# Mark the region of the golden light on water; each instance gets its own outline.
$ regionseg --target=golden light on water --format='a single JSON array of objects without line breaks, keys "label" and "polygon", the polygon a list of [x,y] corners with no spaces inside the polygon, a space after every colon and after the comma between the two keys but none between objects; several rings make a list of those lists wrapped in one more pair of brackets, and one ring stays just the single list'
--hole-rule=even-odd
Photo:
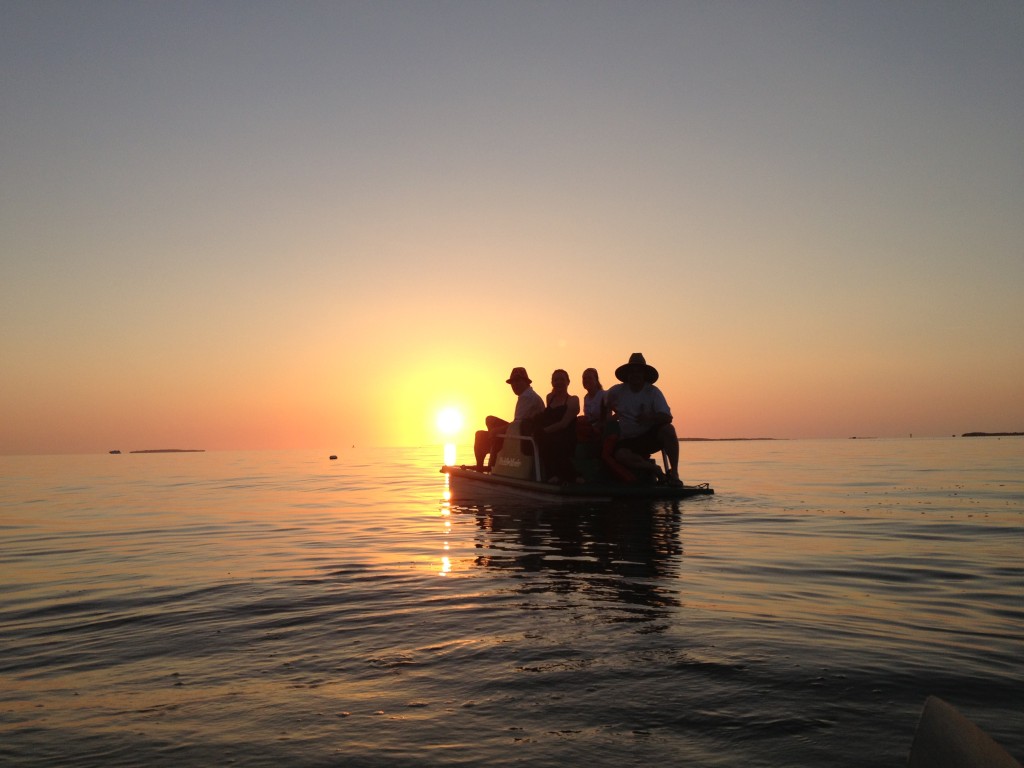
[{"label": "golden light on water", "polygon": [[[450,549],[448,538],[451,532],[451,492],[449,480],[449,476],[444,474],[444,488],[440,508],[444,530],[443,554],[441,560],[439,575],[444,576],[449,575],[452,571],[452,564],[448,553]],[[446,443],[444,447],[444,463],[450,465],[455,463],[455,443]]]},{"label": "golden light on water", "polygon": [[445,465],[451,466],[455,464],[456,458],[456,445],[453,443],[445,443],[443,451],[443,461]]}]

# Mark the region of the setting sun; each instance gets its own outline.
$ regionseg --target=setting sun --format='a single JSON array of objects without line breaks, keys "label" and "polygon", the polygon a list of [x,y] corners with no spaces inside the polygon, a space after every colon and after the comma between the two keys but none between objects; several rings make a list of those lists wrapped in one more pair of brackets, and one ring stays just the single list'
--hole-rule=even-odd
[{"label": "setting sun", "polygon": [[437,415],[436,424],[439,431],[446,436],[454,436],[462,427],[464,422],[461,412],[457,409],[452,407],[448,407],[441,410]]}]

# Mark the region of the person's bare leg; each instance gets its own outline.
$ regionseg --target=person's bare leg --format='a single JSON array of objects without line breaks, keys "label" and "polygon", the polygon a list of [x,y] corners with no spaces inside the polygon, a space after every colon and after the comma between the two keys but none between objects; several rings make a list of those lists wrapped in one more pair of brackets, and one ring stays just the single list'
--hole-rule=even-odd
[{"label": "person's bare leg", "polygon": [[668,459],[670,469],[669,474],[669,480],[680,481],[678,470],[679,456],[679,443],[676,431],[672,424],[666,424],[659,431],[659,437],[661,438],[662,448]]},{"label": "person's bare leg", "polygon": [[614,458],[623,466],[627,468],[648,472],[651,470],[651,460],[647,457],[641,455],[627,448],[617,448],[614,453]]},{"label": "person's bare leg", "polygon": [[484,464],[484,460],[491,449],[492,441],[490,431],[480,430],[475,433],[474,451],[477,467],[482,467]]},{"label": "person's bare leg", "polygon": [[494,464],[494,455],[498,449],[497,440],[508,427],[508,422],[490,414],[485,420],[486,430],[481,430],[476,432],[474,447],[476,466],[482,468],[487,455],[491,454],[490,464]]}]

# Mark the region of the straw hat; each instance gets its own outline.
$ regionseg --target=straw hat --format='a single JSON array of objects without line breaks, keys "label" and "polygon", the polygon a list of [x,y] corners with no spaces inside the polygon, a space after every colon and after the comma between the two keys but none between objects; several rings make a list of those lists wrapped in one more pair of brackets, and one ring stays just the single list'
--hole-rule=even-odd
[{"label": "straw hat", "polygon": [[633,369],[641,369],[648,383],[655,383],[660,375],[654,367],[647,364],[642,353],[632,353],[628,363],[618,367],[615,371],[615,375],[618,380],[625,383],[629,374]]}]

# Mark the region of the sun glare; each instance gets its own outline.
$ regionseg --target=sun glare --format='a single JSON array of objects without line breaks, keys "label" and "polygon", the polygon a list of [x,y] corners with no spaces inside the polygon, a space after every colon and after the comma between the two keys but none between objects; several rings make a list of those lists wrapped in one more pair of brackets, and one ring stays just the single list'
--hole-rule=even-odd
[{"label": "sun glare", "polygon": [[461,413],[457,408],[449,407],[440,411],[437,416],[436,424],[439,431],[444,435],[449,437],[455,435],[463,427],[463,418]]}]

